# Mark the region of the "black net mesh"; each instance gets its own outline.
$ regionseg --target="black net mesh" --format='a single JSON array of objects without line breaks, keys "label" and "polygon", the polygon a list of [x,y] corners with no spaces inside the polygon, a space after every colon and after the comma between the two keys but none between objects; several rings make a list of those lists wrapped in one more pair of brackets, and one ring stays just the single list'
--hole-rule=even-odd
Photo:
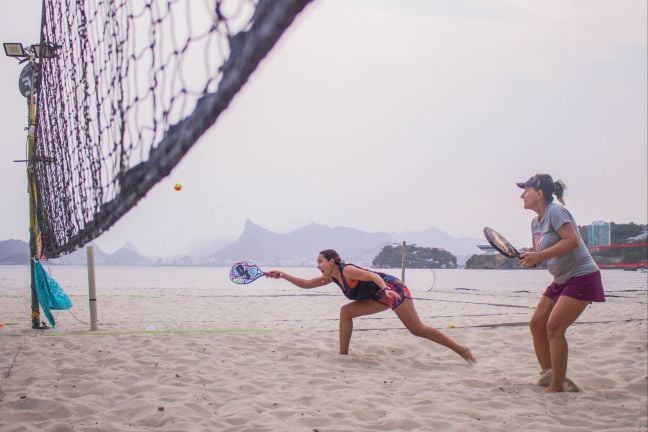
[{"label": "black net mesh", "polygon": [[310,0],[130,0],[108,1],[57,0],[44,2],[41,41],[59,45],[58,58],[41,60],[41,78],[38,99],[35,158],[32,167],[36,181],[38,222],[42,238],[42,253],[50,259],[71,252],[100,235],[137,203],[156,183],[170,172],[202,134],[214,123],[285,30]]}]

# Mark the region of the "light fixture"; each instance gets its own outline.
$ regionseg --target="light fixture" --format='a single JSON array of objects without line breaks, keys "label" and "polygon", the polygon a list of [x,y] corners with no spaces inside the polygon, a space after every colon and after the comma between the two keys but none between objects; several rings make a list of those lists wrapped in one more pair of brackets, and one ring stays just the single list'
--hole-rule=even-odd
[{"label": "light fixture", "polygon": [[3,43],[5,52],[7,56],[12,57],[18,57],[16,58],[26,57],[27,55],[23,47],[22,43]]},{"label": "light fixture", "polygon": [[55,51],[61,47],[58,45],[48,42],[44,42],[37,45],[36,44],[31,47],[35,57],[38,58],[55,58],[57,55]]}]

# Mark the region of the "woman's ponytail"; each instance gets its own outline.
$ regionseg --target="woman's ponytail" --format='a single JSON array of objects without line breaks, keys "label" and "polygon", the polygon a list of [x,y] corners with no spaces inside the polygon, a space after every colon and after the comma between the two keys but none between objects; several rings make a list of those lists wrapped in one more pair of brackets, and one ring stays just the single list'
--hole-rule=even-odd
[{"label": "woman's ponytail", "polygon": [[562,205],[566,205],[563,198],[564,192],[566,190],[566,186],[564,182],[561,180],[557,180],[559,181],[554,182],[554,193],[558,200]]}]

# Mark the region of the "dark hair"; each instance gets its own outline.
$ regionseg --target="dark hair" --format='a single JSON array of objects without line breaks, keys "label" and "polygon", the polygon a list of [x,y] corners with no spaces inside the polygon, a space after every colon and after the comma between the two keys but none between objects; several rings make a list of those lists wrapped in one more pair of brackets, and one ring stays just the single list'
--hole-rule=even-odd
[{"label": "dark hair", "polygon": [[341,264],[342,260],[338,252],[332,249],[327,249],[319,252],[319,254],[323,256],[326,260],[330,260],[333,259],[336,265],[337,264]]},{"label": "dark hair", "polygon": [[561,204],[565,205],[563,197],[566,187],[565,183],[561,180],[554,182],[551,176],[547,174],[537,174],[531,179],[535,180],[535,184],[531,186],[537,190],[541,190],[547,202],[551,203],[553,200],[554,193],[556,197]]}]

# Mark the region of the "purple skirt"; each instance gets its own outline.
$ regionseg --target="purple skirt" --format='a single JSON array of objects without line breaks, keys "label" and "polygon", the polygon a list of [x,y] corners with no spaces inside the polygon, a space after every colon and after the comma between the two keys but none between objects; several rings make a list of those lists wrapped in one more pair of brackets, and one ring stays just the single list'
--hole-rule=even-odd
[{"label": "purple skirt", "polygon": [[573,277],[569,279],[563,284],[558,284],[554,282],[548,286],[543,295],[556,302],[561,295],[564,295],[579,300],[593,302],[605,302],[605,297],[602,284],[600,271],[596,271],[585,275]]}]

